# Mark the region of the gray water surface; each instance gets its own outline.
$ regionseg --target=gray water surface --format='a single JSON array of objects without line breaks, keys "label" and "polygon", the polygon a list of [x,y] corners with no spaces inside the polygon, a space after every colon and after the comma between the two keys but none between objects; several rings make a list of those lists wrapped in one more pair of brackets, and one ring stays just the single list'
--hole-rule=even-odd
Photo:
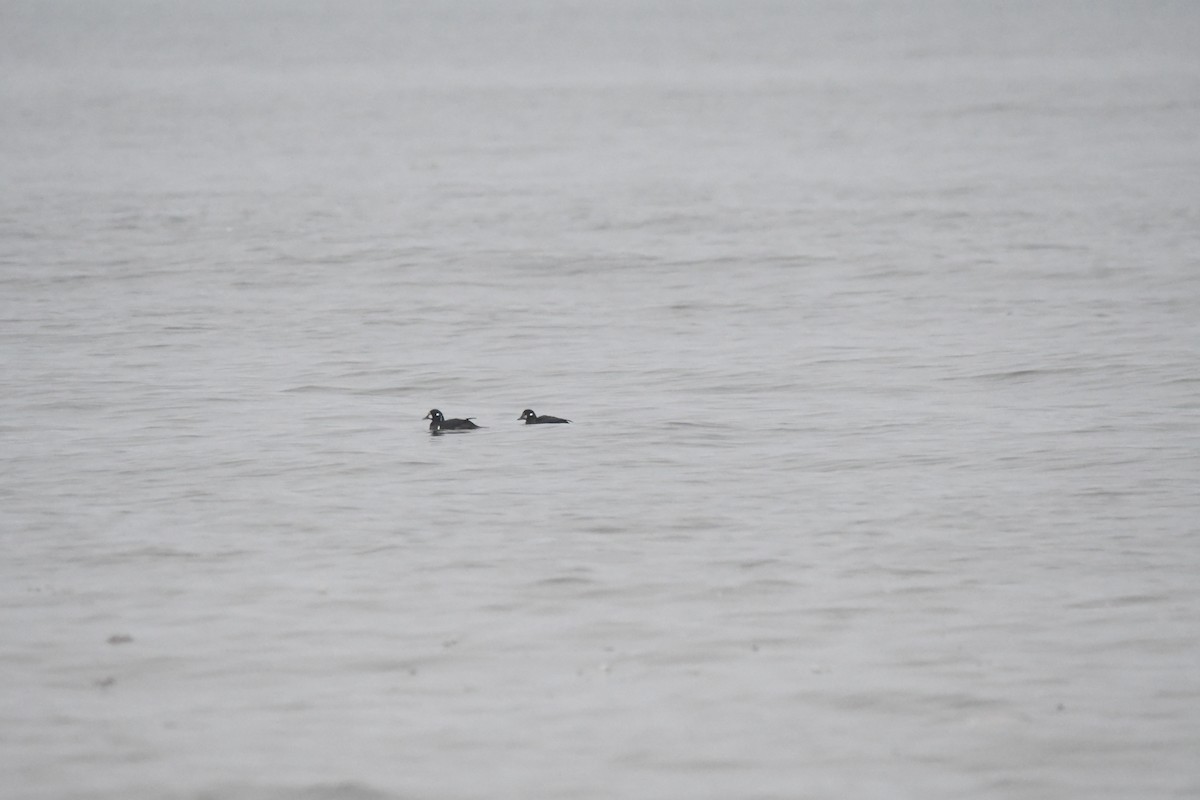
[{"label": "gray water surface", "polygon": [[[1200,525],[1200,187],[1200,12],[1187,3],[458,2],[56,3],[7,2],[0,13],[0,792],[10,798],[960,798],[1194,797],[1200,793]],[[432,437],[421,418],[433,406],[486,428]],[[572,418],[571,426],[522,426],[523,408]]]}]

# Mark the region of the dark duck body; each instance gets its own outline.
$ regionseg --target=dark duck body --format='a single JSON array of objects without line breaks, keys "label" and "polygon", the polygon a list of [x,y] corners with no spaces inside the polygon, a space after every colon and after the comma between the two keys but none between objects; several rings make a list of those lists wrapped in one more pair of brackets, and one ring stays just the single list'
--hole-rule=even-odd
[{"label": "dark duck body", "polygon": [[535,424],[570,423],[570,420],[548,415],[537,416],[532,409],[525,409],[522,413],[519,419],[524,420],[526,424]]},{"label": "dark duck body", "polygon": [[431,420],[429,430],[435,432],[445,430],[465,430],[476,429],[480,427],[470,420],[473,418],[459,419],[445,419],[442,413],[437,409],[433,409],[423,418]]}]

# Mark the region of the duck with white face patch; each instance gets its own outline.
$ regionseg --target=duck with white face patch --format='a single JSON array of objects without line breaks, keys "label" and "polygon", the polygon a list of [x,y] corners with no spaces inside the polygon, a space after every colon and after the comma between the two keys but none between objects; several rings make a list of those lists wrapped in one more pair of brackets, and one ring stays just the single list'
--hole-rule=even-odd
[{"label": "duck with white face patch", "polygon": [[550,424],[559,423],[563,424],[570,423],[570,420],[548,415],[537,416],[532,409],[525,409],[522,413],[518,420],[524,420],[526,424]]},{"label": "duck with white face patch", "polygon": [[435,432],[446,430],[466,430],[481,428],[472,421],[473,418],[457,419],[445,419],[441,411],[437,409],[433,409],[423,418],[431,420],[429,430]]}]

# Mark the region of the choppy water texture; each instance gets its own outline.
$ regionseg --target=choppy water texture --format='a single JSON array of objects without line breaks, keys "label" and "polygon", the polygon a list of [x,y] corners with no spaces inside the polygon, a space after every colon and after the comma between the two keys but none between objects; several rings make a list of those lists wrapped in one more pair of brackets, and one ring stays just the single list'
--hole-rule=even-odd
[{"label": "choppy water texture", "polygon": [[[5,798],[1015,798],[1194,797],[1200,794],[1200,582],[1197,346],[1200,342],[1200,7],[1187,3],[380,2],[53,2],[6,2],[0,10],[0,770]],[[487,426],[469,434],[430,436],[421,418],[432,406]],[[573,418],[571,426],[522,426],[523,408]]]}]

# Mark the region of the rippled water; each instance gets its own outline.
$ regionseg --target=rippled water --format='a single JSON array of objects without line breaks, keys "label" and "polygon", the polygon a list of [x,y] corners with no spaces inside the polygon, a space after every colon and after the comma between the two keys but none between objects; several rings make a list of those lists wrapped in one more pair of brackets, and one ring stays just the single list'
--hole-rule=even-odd
[{"label": "rippled water", "polygon": [[[1195,797],[1200,791],[1199,513],[1200,127],[1199,15],[1190,4],[1052,3],[413,3],[97,3],[8,3],[0,14],[0,544],[0,769],[9,798]],[[487,426],[466,434],[430,436],[421,418],[432,406]],[[572,418],[571,426],[522,426],[523,408]]]}]

